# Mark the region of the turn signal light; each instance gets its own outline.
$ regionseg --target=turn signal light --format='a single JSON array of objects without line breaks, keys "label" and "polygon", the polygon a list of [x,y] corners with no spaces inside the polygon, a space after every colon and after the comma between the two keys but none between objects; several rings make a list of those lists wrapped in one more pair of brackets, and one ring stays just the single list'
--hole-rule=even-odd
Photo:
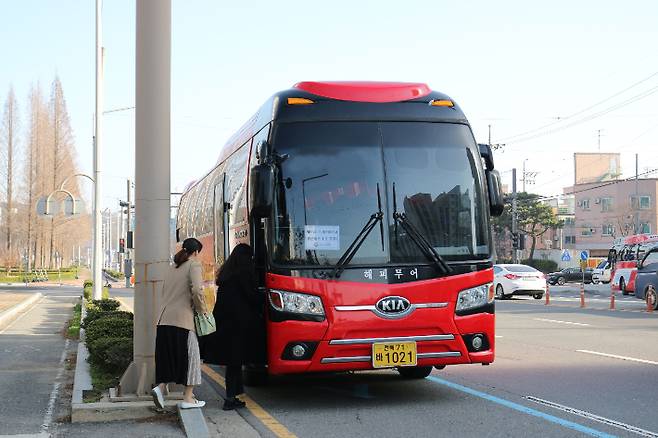
[{"label": "turn signal light", "polygon": [[287,99],[287,103],[290,105],[305,105],[312,104],[315,102],[311,100],[306,98],[301,98],[293,97]]},{"label": "turn signal light", "polygon": [[429,102],[430,106],[449,107],[454,107],[454,103],[450,100],[433,100]]}]

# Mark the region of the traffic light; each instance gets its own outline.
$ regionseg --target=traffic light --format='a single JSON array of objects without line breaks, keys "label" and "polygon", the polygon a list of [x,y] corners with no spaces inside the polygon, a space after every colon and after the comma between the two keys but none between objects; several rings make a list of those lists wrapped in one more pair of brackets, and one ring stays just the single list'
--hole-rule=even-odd
[{"label": "traffic light", "polygon": [[512,236],[512,245],[513,249],[519,249],[519,234],[517,233],[512,233],[511,238]]},{"label": "traffic light", "polygon": [[123,238],[119,238],[119,253],[125,253],[125,239]]}]

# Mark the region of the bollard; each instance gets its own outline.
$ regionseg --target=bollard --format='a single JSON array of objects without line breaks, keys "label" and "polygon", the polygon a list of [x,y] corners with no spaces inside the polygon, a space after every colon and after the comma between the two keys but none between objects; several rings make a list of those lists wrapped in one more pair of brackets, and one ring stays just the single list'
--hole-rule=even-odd
[{"label": "bollard", "polygon": [[549,305],[550,303],[550,293],[548,284],[546,285],[545,298],[545,305]]},{"label": "bollard", "polygon": [[581,284],[580,295],[580,307],[583,308],[585,307],[585,297],[584,288],[584,284]]},{"label": "bollard", "polygon": [[648,313],[652,313],[653,311],[653,304],[650,298],[649,299],[649,295],[647,295],[646,294],[645,299],[647,306],[647,311]]},{"label": "bollard", "polygon": [[615,290],[613,289],[611,289],[610,310],[615,310]]}]

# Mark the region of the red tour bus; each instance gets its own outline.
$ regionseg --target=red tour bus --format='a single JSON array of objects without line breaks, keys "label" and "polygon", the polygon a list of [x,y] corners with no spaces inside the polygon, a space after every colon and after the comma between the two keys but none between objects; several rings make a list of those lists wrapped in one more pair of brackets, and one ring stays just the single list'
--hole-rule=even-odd
[{"label": "red tour bus", "polygon": [[263,327],[254,327],[253,366],[246,369],[247,379],[253,379],[258,369],[277,374],[397,368],[402,377],[421,378],[430,374],[432,367],[471,363],[489,364],[494,361],[495,326],[490,216],[502,213],[503,202],[490,146],[477,144],[464,114],[448,96],[430,90],[426,84],[357,82],[303,82],[276,94],[225,144],[215,168],[187,189],[181,199],[177,222],[177,238],[198,237],[209,250],[203,252],[209,289],[213,272],[238,242],[252,245],[263,299]]},{"label": "red tour bus", "polygon": [[646,251],[646,245],[658,243],[658,235],[648,234],[638,234],[616,239],[609,253],[608,259],[611,266],[611,290],[616,290],[621,291],[623,295],[628,295],[635,292],[635,281],[637,273],[637,265]]}]

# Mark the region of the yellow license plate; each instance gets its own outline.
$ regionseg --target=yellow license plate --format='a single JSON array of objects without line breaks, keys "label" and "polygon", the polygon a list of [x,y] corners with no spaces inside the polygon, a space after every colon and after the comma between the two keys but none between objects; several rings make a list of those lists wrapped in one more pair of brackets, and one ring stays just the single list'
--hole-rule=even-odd
[{"label": "yellow license plate", "polygon": [[415,342],[401,342],[399,343],[374,343],[372,346],[372,363],[374,368],[398,367],[407,366],[417,366],[417,350]]}]

